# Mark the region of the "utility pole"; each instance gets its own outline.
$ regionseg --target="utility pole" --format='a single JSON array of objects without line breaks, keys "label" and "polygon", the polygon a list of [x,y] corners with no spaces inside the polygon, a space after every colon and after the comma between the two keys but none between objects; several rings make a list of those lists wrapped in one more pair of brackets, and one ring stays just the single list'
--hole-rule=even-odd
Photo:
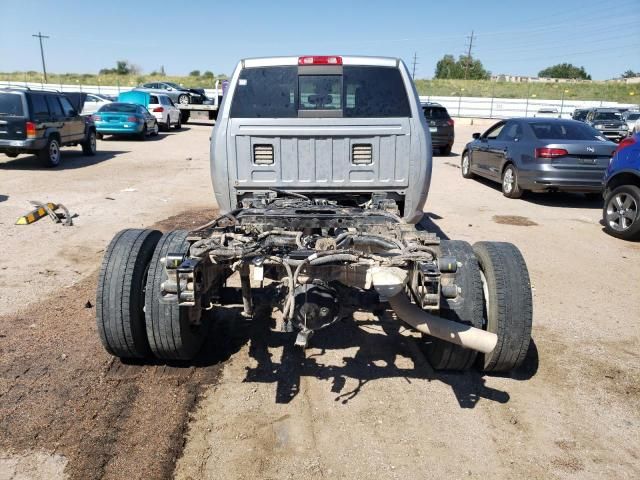
[{"label": "utility pole", "polygon": [[467,56],[465,64],[465,77],[464,75],[465,80],[467,79],[468,71],[470,64],[473,45],[474,35],[474,31],[472,30],[471,34],[472,35],[465,37],[469,39],[469,43],[468,47]]},{"label": "utility pole", "polygon": [[43,49],[43,44],[42,40],[43,38],[47,39],[51,37],[44,35],[42,35],[39,31],[37,35],[35,34],[31,36],[35,37],[39,39],[40,48],[41,52],[42,65],[45,83],[48,83],[45,62],[44,54]]},{"label": "utility pole", "polygon": [[414,52],[413,61],[412,75],[412,79],[415,79],[415,72],[416,66],[418,62],[417,61],[417,52]]}]

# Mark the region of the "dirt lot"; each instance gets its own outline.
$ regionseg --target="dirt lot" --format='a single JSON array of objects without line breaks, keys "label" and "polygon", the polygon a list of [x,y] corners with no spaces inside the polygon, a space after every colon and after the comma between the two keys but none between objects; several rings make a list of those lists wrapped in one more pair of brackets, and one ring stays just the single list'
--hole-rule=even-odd
[{"label": "dirt lot", "polygon": [[[349,478],[636,478],[640,477],[640,364],[638,356],[640,305],[640,244],[622,242],[604,235],[599,224],[600,206],[577,195],[533,195],[518,201],[504,199],[495,185],[461,178],[458,166],[462,143],[481,127],[457,124],[457,144],[451,157],[436,157],[432,188],[423,225],[455,240],[510,240],[522,249],[530,270],[534,291],[534,340],[524,367],[510,376],[435,373],[425,360],[417,337],[388,317],[359,316],[318,333],[304,356],[292,349],[293,337],[270,329],[273,314],[263,307],[249,323],[230,312],[217,318],[204,351],[193,365],[126,365],[109,357],[99,345],[94,322],[95,273],[108,240],[120,228],[155,225],[163,230],[199,224],[214,212],[208,167],[209,124],[204,122],[144,143],[117,140],[99,141],[100,154],[92,160],[81,157],[79,151],[67,151],[60,170],[41,169],[33,157],[0,158],[0,249],[6,253],[0,266],[0,478],[134,479]],[[32,199],[65,203],[78,216],[73,227],[56,226],[46,218],[26,228],[12,225]]]}]

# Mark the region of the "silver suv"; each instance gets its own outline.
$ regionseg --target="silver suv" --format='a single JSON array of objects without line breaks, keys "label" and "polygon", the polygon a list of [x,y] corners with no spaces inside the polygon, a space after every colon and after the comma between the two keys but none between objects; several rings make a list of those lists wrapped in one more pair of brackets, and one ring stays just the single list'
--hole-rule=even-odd
[{"label": "silver suv", "polygon": [[211,143],[211,159],[212,179],[217,202],[223,211],[228,212],[241,205],[244,199],[277,187],[300,193],[320,193],[329,199],[346,198],[356,204],[363,204],[383,195],[396,205],[402,218],[413,224],[420,220],[427,195],[432,169],[431,140],[416,90],[405,65],[399,59],[375,57],[283,57],[242,60],[235,69],[221,107]]}]

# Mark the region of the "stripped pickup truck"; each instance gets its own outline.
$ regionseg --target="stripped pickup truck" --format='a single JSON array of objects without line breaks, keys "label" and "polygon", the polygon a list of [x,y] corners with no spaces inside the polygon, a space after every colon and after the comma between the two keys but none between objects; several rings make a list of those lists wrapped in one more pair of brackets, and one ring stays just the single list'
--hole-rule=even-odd
[{"label": "stripped pickup truck", "polygon": [[[530,341],[532,302],[528,272],[520,251],[513,244],[493,242],[470,243],[440,239],[421,220],[431,179],[432,147],[429,132],[413,82],[403,62],[393,58],[322,56],[242,59],[232,75],[211,140],[211,177],[221,215],[190,231],[125,230],[115,235],[104,256],[97,293],[97,321],[102,343],[109,352],[117,357],[189,361],[198,353],[215,315],[204,311],[227,308],[234,293],[242,316],[251,318],[255,301],[268,302],[282,312],[281,330],[295,333],[290,340],[303,349],[312,340],[312,333],[360,310],[393,308],[397,318],[423,334],[421,343],[433,368],[463,370],[475,365],[483,371],[507,371],[515,368],[524,360]],[[238,288],[228,287],[231,274],[239,276]]]}]

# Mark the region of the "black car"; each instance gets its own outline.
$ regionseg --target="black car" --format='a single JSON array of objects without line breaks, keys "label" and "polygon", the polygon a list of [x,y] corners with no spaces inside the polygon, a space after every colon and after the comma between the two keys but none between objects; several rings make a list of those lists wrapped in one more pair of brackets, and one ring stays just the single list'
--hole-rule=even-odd
[{"label": "black car", "polygon": [[473,134],[474,140],[467,145],[462,153],[461,171],[464,178],[471,178],[476,175],[502,183],[502,193],[509,198],[518,198],[526,191],[570,191],[588,194],[594,199],[601,198],[602,180],[616,145],[605,138],[598,131],[582,122],[571,120],[544,118],[517,118],[498,122],[482,134],[478,133]]},{"label": "black car", "polygon": [[584,122],[590,110],[588,109],[575,109],[572,115],[572,120],[582,121]]},{"label": "black car", "polygon": [[60,163],[60,147],[81,145],[85,155],[96,155],[96,133],[92,118],[80,116],[66,95],[56,92],[9,88],[0,90],[0,151],[13,159],[20,154],[36,154],[47,166],[54,167]]},{"label": "black car", "polygon": [[450,155],[454,140],[454,122],[445,107],[437,103],[430,102],[421,104],[431,135],[433,149],[439,149],[439,153],[446,156]]}]

